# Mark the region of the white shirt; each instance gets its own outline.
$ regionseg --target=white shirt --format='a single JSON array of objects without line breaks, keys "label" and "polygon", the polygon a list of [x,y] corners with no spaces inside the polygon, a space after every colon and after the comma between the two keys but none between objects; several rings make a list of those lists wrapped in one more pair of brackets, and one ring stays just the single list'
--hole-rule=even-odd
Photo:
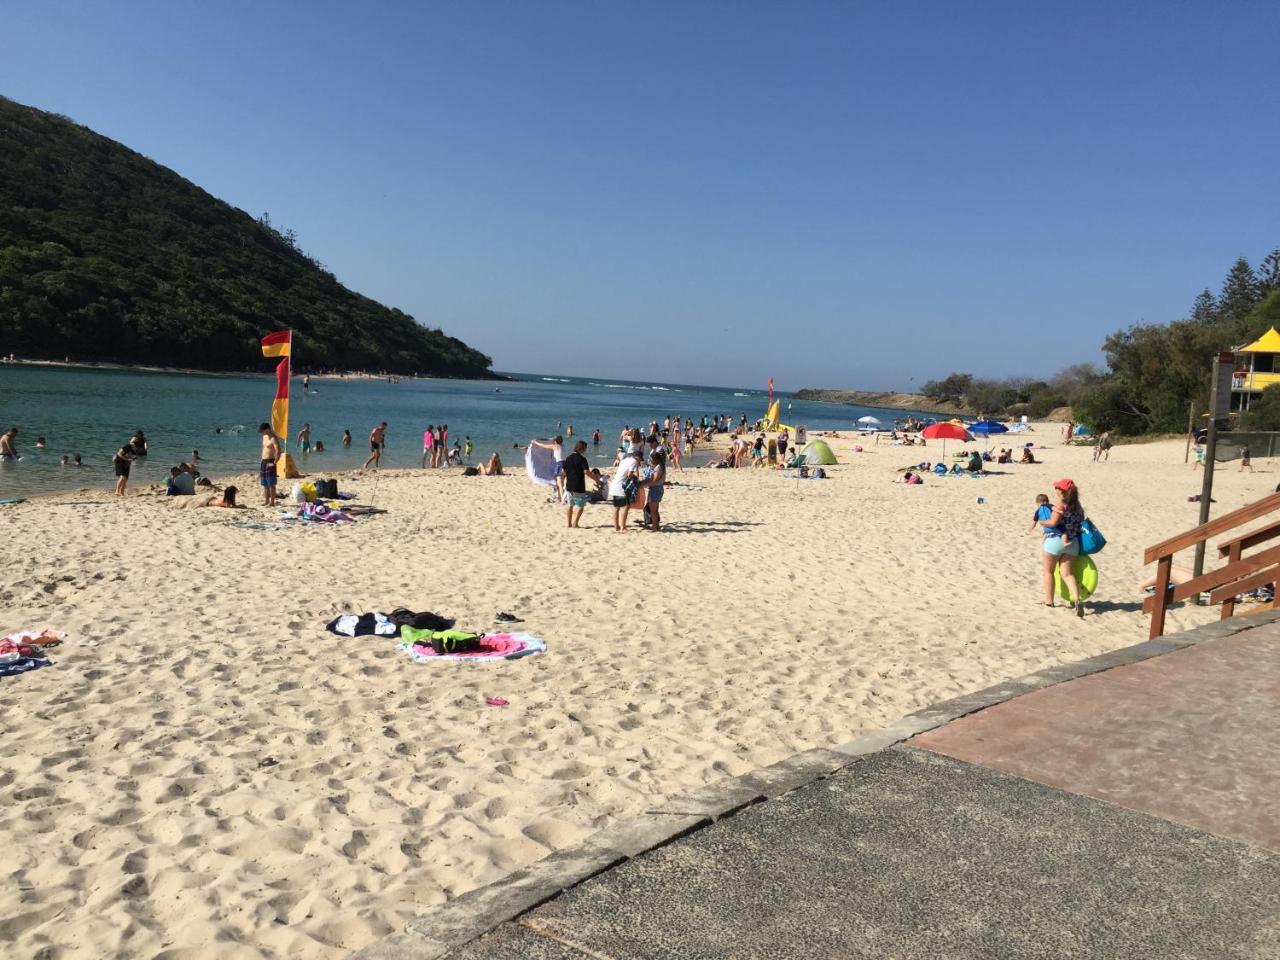
[{"label": "white shirt", "polygon": [[610,481],[608,492],[609,497],[625,497],[626,493],[622,485],[625,478],[635,471],[638,465],[638,459],[629,456],[623,459]]}]

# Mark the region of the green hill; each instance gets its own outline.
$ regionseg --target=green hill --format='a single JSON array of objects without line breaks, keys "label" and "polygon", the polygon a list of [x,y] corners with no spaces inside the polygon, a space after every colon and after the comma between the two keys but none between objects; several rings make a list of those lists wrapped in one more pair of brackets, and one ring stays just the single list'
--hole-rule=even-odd
[{"label": "green hill", "polygon": [[296,369],[361,369],[467,377],[490,377],[491,359],[437,329],[424,328],[409,315],[346,289],[329,271],[297,249],[293,237],[217,199],[163,166],[62,116],[27,107],[0,97],[0,352],[35,358],[165,365],[211,370],[264,369],[258,338],[286,326],[294,329]]}]

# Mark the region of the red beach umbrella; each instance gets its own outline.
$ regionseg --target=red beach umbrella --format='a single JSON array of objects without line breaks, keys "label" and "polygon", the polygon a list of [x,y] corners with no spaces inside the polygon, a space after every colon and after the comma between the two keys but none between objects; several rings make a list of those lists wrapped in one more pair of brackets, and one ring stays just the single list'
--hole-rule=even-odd
[{"label": "red beach umbrella", "polygon": [[961,426],[948,422],[939,422],[927,426],[920,432],[922,436],[928,439],[940,439],[944,440],[943,453],[945,458],[945,440],[950,439],[959,440],[968,442],[974,439],[970,433]]}]

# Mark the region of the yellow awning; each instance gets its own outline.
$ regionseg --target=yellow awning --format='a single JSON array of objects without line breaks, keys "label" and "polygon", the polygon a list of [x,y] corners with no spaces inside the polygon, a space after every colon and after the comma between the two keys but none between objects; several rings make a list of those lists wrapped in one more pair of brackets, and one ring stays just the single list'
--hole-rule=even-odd
[{"label": "yellow awning", "polygon": [[1280,334],[1273,326],[1269,331],[1252,344],[1239,348],[1238,352],[1245,353],[1280,353]]}]

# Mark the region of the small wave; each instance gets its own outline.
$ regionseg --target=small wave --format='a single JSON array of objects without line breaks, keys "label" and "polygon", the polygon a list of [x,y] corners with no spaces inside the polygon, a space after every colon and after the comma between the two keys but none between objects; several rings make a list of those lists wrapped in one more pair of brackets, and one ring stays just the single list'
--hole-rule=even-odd
[{"label": "small wave", "polygon": [[739,392],[735,392],[733,395],[737,397],[748,397],[752,394]]}]

